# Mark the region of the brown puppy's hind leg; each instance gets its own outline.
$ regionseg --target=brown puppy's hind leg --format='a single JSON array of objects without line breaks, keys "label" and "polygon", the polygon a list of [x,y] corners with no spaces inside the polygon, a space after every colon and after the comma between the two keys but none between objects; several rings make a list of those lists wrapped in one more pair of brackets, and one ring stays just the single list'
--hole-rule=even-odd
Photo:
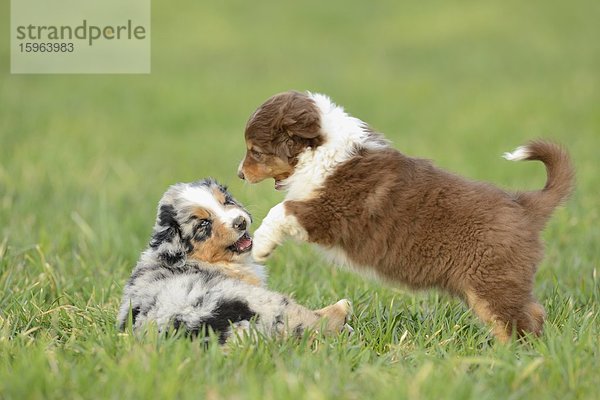
[{"label": "brown puppy's hind leg", "polygon": [[541,335],[545,314],[543,307],[532,298],[530,292],[524,288],[520,288],[517,286],[506,287],[506,290],[498,294],[499,285],[496,285],[493,291],[487,291],[470,289],[465,292],[468,305],[484,323],[491,325],[493,334],[497,337],[500,342],[507,343],[515,332],[517,336],[522,336],[527,333],[532,333],[537,336]]},{"label": "brown puppy's hind leg", "polygon": [[492,310],[488,301],[478,294],[473,290],[468,290],[465,292],[468,305],[479,318],[483,322],[491,326],[494,335],[501,343],[507,343],[511,336],[510,332],[507,328],[507,324],[502,321]]},{"label": "brown puppy's hind leg", "polygon": [[542,335],[544,321],[546,315],[544,309],[537,301],[533,300],[525,306],[524,312],[527,317],[527,321],[528,325],[523,327],[522,331],[526,332],[530,332],[538,336]]}]

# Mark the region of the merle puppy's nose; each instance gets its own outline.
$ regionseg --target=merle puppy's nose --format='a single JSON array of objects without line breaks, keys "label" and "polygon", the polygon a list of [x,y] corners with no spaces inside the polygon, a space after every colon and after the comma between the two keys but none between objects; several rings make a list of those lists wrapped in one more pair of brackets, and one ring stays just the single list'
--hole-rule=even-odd
[{"label": "merle puppy's nose", "polygon": [[246,229],[247,225],[246,219],[244,217],[240,216],[238,216],[238,217],[234,219],[233,224],[232,223],[233,228],[239,231],[243,231]]}]

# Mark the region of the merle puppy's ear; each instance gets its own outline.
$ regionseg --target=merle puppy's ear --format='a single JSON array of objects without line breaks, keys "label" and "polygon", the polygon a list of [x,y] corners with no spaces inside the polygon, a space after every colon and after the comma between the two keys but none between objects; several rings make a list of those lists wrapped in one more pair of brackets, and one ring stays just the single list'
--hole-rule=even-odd
[{"label": "merle puppy's ear", "polygon": [[149,245],[152,249],[159,250],[158,258],[170,265],[177,263],[185,257],[185,252],[182,245],[181,228],[177,220],[177,213],[173,205],[169,204],[162,204],[159,209],[155,226]]},{"label": "merle puppy's ear", "polygon": [[162,204],[160,207],[152,237],[149,245],[153,248],[158,248],[161,244],[170,242],[180,233],[180,227],[176,219],[176,212],[173,206],[168,204]]}]

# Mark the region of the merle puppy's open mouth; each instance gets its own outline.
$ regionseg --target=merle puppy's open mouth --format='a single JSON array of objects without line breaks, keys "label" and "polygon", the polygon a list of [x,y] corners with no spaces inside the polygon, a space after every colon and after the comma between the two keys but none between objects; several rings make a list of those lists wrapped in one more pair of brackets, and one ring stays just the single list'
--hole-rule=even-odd
[{"label": "merle puppy's open mouth", "polygon": [[244,253],[249,251],[252,247],[253,242],[248,232],[245,232],[235,243],[228,247],[229,250],[236,253]]}]

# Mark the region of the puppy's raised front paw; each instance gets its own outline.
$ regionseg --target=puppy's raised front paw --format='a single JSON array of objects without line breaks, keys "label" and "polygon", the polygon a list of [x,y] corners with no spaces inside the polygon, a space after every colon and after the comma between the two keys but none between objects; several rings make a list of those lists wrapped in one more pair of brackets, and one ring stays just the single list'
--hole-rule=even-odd
[{"label": "puppy's raised front paw", "polygon": [[271,254],[270,252],[266,253],[262,252],[258,252],[255,247],[252,252],[252,256],[254,260],[255,261],[261,263],[265,262],[270,256]]},{"label": "puppy's raised front paw", "polygon": [[268,238],[260,228],[255,232],[254,238],[254,242],[252,252],[253,259],[258,262],[263,262],[270,257],[277,245],[270,240]]}]

